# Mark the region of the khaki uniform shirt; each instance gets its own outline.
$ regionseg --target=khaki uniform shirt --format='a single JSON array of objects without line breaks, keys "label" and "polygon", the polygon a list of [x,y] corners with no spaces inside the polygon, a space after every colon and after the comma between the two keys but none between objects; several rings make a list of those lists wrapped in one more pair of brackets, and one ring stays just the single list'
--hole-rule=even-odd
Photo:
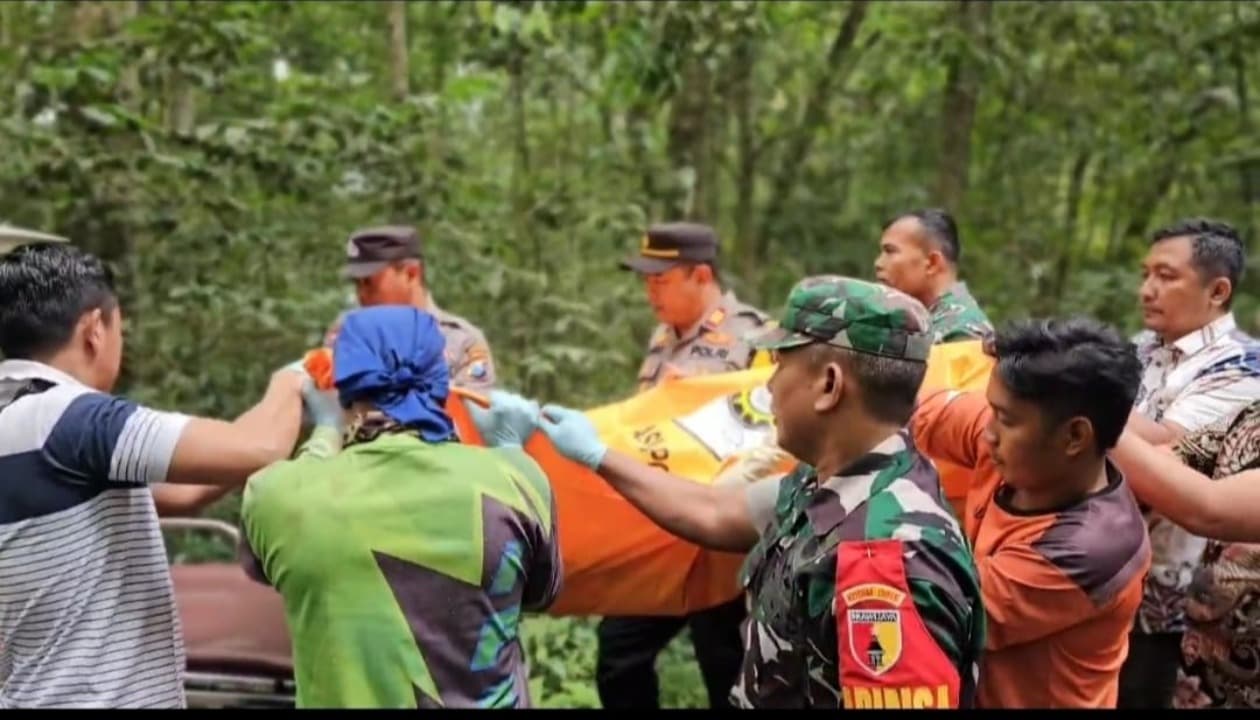
[{"label": "khaki uniform shirt", "polygon": [[[493,388],[496,380],[494,364],[486,338],[481,329],[462,317],[445,311],[429,295],[427,311],[436,319],[445,341],[445,357],[448,364],[451,385],[476,391],[484,392]],[[331,347],[341,323],[340,315],[325,337],[325,345]]]},{"label": "khaki uniform shirt", "polygon": [[764,325],[770,319],[766,314],[737,300],[733,293],[727,292],[718,305],[693,329],[681,336],[669,325],[661,324],[653,332],[645,359],[638,374],[638,390],[642,392],[668,379],[743,370],[752,366],[757,352],[743,339],[746,334]]}]

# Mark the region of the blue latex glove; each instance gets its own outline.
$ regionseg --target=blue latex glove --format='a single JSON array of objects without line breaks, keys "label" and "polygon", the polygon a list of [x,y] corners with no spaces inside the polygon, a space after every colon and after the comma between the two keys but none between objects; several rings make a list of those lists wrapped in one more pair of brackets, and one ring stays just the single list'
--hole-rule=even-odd
[{"label": "blue latex glove", "polygon": [[596,471],[608,450],[607,446],[601,441],[596,430],[584,413],[557,405],[548,405],[542,408],[539,427],[546,435],[561,454]]},{"label": "blue latex glove", "polygon": [[515,394],[493,389],[489,394],[490,405],[488,409],[467,398],[463,399],[475,426],[488,446],[493,447],[522,447],[525,441],[534,433],[538,426],[540,411],[538,403]]},{"label": "blue latex glove", "polygon": [[299,360],[282,368],[300,374],[302,378],[303,422],[318,427],[328,427],[341,431],[344,419],[344,414],[337,397],[336,391],[324,392],[317,388],[313,379],[306,370],[303,361]]}]

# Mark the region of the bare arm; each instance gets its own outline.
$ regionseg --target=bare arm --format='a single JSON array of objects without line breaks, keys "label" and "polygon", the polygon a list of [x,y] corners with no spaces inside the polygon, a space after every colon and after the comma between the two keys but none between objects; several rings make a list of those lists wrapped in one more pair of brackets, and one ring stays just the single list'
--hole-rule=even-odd
[{"label": "bare arm", "polygon": [[175,483],[238,487],[254,472],[274,462],[287,458],[292,451],[300,431],[302,405],[301,392],[303,377],[300,373],[284,370],[274,374],[262,400],[232,423],[200,418],[191,419],[179,437],[165,481]]},{"label": "bare arm", "polygon": [[1131,431],[1145,441],[1154,445],[1170,445],[1186,433],[1186,429],[1171,421],[1155,422],[1135,410],[1130,415],[1126,425],[1126,431]]},{"label": "bare arm", "polygon": [[606,453],[597,473],[657,525],[674,535],[707,549],[731,552],[747,552],[755,546],[760,536],[749,507],[746,485],[717,487],[689,481],[642,463],[627,455],[611,450]]},{"label": "bare arm", "polygon": [[1260,471],[1247,471],[1215,481],[1182,464],[1177,456],[1168,449],[1155,446],[1126,429],[1112,455],[1139,499],[1176,524],[1197,535],[1223,541],[1260,542],[1260,514],[1256,510],[1260,505]]},{"label": "bare arm", "polygon": [[151,487],[157,512],[160,517],[183,517],[196,515],[207,506],[234,490],[233,486],[157,484]]}]

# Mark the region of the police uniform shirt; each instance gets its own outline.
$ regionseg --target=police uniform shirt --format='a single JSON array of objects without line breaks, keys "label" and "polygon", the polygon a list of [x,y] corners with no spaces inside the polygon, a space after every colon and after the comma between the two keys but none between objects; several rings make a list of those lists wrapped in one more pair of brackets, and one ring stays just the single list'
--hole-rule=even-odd
[{"label": "police uniform shirt", "polygon": [[661,324],[653,332],[646,357],[638,374],[639,391],[647,390],[668,379],[743,370],[753,366],[756,351],[743,340],[746,334],[764,325],[769,317],[760,311],[737,300],[733,293],[727,292],[717,307],[710,311],[698,325],[681,337],[672,326]]}]

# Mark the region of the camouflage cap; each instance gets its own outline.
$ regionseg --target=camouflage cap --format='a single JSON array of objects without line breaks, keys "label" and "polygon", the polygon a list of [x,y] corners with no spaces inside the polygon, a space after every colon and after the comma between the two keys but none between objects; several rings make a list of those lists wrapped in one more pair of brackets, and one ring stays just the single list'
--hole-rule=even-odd
[{"label": "camouflage cap", "polygon": [[932,337],[929,313],[919,301],[904,293],[882,285],[837,275],[825,275],[806,278],[798,283],[789,294],[786,307],[776,326],[766,328],[748,337],[750,343],[761,349],[784,349],[818,342],[865,353],[900,359],[926,362],[931,349]]}]

